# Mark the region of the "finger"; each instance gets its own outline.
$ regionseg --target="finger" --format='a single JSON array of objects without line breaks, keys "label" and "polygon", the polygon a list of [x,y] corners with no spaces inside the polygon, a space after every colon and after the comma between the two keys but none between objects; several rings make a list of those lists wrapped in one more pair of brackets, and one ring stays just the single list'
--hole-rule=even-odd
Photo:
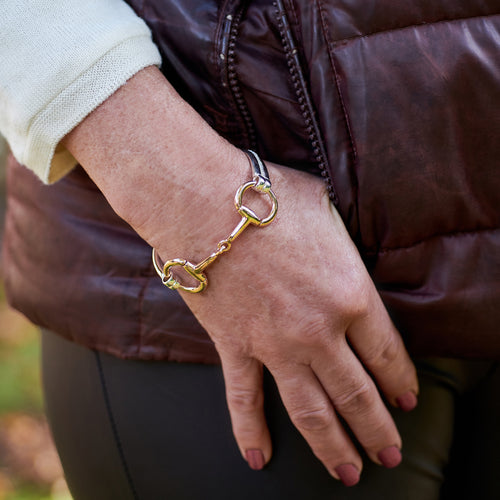
[{"label": "finger", "polygon": [[390,403],[406,411],[412,410],[417,404],[417,397],[419,389],[415,366],[409,356],[399,333],[393,324],[377,292],[374,288],[371,294],[367,313],[353,321],[348,328],[347,337],[362,362],[375,378],[380,388]]},{"label": "finger", "polygon": [[221,355],[222,364],[226,389],[226,397],[232,423],[233,432],[241,453],[252,469],[259,470],[270,460],[272,453],[271,440],[264,413],[263,372],[262,364],[254,358]]},{"label": "finger", "polygon": [[351,349],[347,342],[341,341],[331,345],[324,350],[324,355],[315,359],[311,366],[319,380],[332,402],[335,409],[343,418],[369,456],[375,462],[390,467],[398,465],[401,460],[401,439],[393,420],[384,403],[373,381]]},{"label": "finger", "polygon": [[308,443],[314,453],[334,478],[342,480],[346,486],[351,486],[357,483],[362,469],[362,460],[336,415],[332,404],[324,390],[309,366],[303,365],[291,365],[273,373],[283,402],[293,423]]}]

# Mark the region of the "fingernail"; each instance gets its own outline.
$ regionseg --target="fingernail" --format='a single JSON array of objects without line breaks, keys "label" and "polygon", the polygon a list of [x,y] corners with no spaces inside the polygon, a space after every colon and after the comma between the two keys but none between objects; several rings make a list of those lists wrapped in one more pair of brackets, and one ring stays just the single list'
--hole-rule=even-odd
[{"label": "fingernail", "polygon": [[262,470],[265,464],[264,456],[261,450],[257,449],[250,449],[245,452],[246,459],[250,468],[254,470]]},{"label": "fingernail", "polygon": [[417,397],[413,391],[409,391],[395,399],[398,405],[403,411],[408,412],[414,409],[417,405]]},{"label": "fingernail", "polygon": [[339,466],[334,469],[341,481],[345,486],[353,486],[358,483],[360,478],[360,474],[358,470],[354,465],[350,464],[344,464]]},{"label": "fingernail", "polygon": [[396,446],[392,446],[384,449],[380,451],[377,455],[378,458],[384,467],[388,468],[393,468],[400,464],[402,457],[400,450]]}]

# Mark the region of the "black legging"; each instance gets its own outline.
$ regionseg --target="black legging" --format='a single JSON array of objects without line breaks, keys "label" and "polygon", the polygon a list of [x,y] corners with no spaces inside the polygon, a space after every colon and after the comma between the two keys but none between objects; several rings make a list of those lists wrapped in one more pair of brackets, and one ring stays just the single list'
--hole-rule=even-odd
[{"label": "black legging", "polygon": [[[497,472],[500,446],[498,426],[500,410],[497,398],[486,387],[491,429],[487,429],[488,422],[482,420],[482,424],[460,433],[470,439],[471,430],[476,437],[473,444],[482,447],[481,451],[468,448],[466,455],[456,448],[457,466],[447,467],[452,442],[456,395],[464,386],[459,376],[465,365],[455,362],[436,361],[419,364],[421,391],[418,408],[407,415],[397,409],[392,411],[403,439],[403,463],[395,469],[388,470],[365,459],[361,482],[353,488],[347,488],[330,476],[289,421],[270,375],[265,378],[266,411],[274,446],[274,456],[264,471],[252,471],[241,457],[232,436],[220,367],[190,364],[125,361],[75,345],[49,332],[42,332],[42,365],[47,414],[70,488],[76,500],[210,500],[214,499],[229,500],[360,500],[431,500],[441,498],[500,499],[500,485]],[[500,381],[496,365],[475,364],[475,387]],[[468,462],[464,459],[474,453],[482,453]],[[453,478],[459,486],[455,489]]]}]

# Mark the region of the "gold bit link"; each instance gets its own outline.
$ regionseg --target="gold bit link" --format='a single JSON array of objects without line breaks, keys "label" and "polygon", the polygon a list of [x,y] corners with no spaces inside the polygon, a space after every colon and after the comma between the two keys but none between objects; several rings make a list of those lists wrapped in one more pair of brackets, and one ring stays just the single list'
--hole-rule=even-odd
[{"label": "gold bit link", "polygon": [[[220,241],[217,246],[217,250],[198,264],[194,264],[184,259],[176,259],[170,260],[161,265],[158,261],[156,250],[153,247],[152,256],[153,264],[164,285],[173,290],[177,289],[192,293],[197,293],[203,291],[209,283],[203,271],[221,255],[230,249],[233,241],[251,224],[260,227],[265,226],[274,220],[277,213],[278,205],[277,199],[271,188],[271,183],[268,178],[256,173],[252,181],[246,183],[239,187],[235,195],[235,206],[238,212],[242,217],[239,223],[226,239]],[[268,216],[262,219],[252,210],[244,205],[242,199],[245,192],[251,188],[262,194],[268,195],[272,204],[271,210]],[[171,268],[179,266],[200,283],[196,286],[188,286],[181,283],[171,274]],[[250,152],[257,157],[256,153]]]}]

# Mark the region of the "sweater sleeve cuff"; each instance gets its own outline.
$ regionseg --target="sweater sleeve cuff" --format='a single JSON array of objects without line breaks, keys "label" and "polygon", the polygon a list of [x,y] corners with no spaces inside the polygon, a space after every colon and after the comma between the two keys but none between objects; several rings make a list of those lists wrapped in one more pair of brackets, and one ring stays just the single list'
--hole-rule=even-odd
[{"label": "sweater sleeve cuff", "polygon": [[161,64],[161,55],[149,36],[139,36],[126,40],[110,50],[53,99],[34,119],[31,124],[24,156],[20,161],[30,168],[46,183],[54,183],[76,166],[77,162],[67,150],[58,144],[70,131],[136,73],[148,66]]}]

